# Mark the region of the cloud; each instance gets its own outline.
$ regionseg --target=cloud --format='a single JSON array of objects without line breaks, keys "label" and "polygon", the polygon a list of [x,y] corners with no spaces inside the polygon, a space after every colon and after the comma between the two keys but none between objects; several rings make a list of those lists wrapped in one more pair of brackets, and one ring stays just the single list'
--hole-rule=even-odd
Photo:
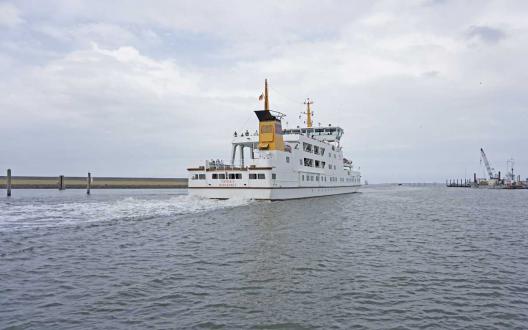
[{"label": "cloud", "polygon": [[13,27],[25,21],[20,17],[18,9],[13,5],[8,3],[0,3],[0,26]]},{"label": "cloud", "polygon": [[[345,129],[344,143],[346,155],[360,165],[370,182],[423,179],[440,181],[465,167],[478,166],[478,151],[481,146],[489,146],[491,156],[501,160],[501,145],[510,150],[508,156],[519,154],[518,165],[528,167],[528,161],[514,146],[528,146],[523,133],[526,120],[524,83],[528,69],[524,59],[528,56],[528,27],[515,8],[491,1],[488,5],[475,7],[467,3],[445,1],[438,5],[429,5],[432,1],[351,3],[334,1],[298,2],[294,1],[198,3],[184,2],[126,2],[50,1],[47,6],[35,7],[30,0],[17,2],[17,17],[23,17],[26,23],[0,31],[0,88],[4,94],[0,101],[0,133],[15,143],[0,145],[0,154],[9,154],[9,166],[29,174],[56,174],[60,165],[72,174],[85,173],[89,169],[101,175],[175,176],[185,174],[185,168],[206,158],[229,158],[231,136],[234,130],[257,127],[253,111],[261,106],[257,100],[264,78],[270,78],[272,108],[288,114],[287,120],[290,126],[296,125],[306,97],[315,99],[316,122],[338,124]],[[2,157],[0,168],[8,165]],[[483,44],[495,47],[471,47]]]},{"label": "cloud", "polygon": [[470,26],[466,34],[468,40],[473,41],[478,40],[490,44],[495,44],[506,38],[506,33],[500,29],[487,26]]}]

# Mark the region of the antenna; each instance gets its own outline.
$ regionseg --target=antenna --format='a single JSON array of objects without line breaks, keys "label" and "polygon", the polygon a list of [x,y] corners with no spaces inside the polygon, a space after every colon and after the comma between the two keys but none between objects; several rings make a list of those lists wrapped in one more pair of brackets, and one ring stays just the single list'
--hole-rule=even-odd
[{"label": "antenna", "polygon": [[263,110],[269,111],[269,102],[268,85],[268,81],[269,80],[265,79],[265,88],[264,92],[265,104],[265,109]]},{"label": "antenna", "polygon": [[308,128],[311,128],[312,126],[312,117],[313,113],[311,111],[310,105],[314,102],[309,99],[311,98],[307,98],[305,102],[303,103],[307,105],[307,109],[306,112],[307,118],[306,123]]}]

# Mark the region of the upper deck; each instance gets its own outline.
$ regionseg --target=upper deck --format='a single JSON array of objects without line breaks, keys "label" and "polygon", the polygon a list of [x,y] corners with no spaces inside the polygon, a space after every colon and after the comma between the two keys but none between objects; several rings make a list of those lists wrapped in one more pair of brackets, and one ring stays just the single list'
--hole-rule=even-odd
[{"label": "upper deck", "polygon": [[305,135],[318,140],[329,142],[339,142],[344,132],[342,128],[333,126],[323,127],[319,126],[321,127],[305,128],[284,129],[283,132],[284,135]]},{"label": "upper deck", "polygon": [[[301,128],[285,129],[282,130],[282,133],[285,137],[286,142],[290,140],[286,135],[303,135],[320,141],[329,142],[339,142],[345,130],[339,127],[329,126],[327,127]],[[236,132],[231,143],[236,144],[252,144],[258,142],[259,135],[257,131],[250,133],[248,130],[240,132]]]}]

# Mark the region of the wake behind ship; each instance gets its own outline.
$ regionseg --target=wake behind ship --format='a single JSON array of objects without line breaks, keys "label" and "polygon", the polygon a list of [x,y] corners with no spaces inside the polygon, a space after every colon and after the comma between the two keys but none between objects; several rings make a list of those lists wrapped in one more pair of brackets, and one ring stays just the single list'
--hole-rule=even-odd
[{"label": "wake behind ship", "polygon": [[[344,132],[342,128],[334,126],[322,127],[312,127],[311,101],[307,101],[306,126],[293,129],[282,129],[281,119],[286,115],[269,109],[268,85],[266,80],[263,96],[264,100],[264,110],[254,111],[260,123],[258,133],[251,134],[247,131],[241,134],[235,134],[232,143],[232,153],[231,164],[225,164],[221,161],[206,161],[205,165],[189,168],[189,194],[218,199],[241,198],[264,200],[281,200],[343,194],[356,192],[361,185],[361,176],[359,171],[355,170],[352,162],[344,158],[340,141]],[[249,151],[249,159],[245,160],[244,151],[247,147]]]}]

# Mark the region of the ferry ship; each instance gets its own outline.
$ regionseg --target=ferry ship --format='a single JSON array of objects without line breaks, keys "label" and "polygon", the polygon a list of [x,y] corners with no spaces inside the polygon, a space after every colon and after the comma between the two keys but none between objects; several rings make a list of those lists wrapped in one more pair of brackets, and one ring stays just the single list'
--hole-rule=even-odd
[{"label": "ferry ship", "polygon": [[269,105],[268,84],[266,79],[263,94],[258,98],[264,100],[264,110],[255,111],[259,124],[259,130],[252,134],[247,131],[239,133],[235,132],[232,142],[232,155],[230,165],[218,160],[205,161],[203,165],[187,169],[189,174],[188,188],[189,194],[215,199],[239,198],[261,200],[284,200],[353,193],[361,186],[361,173],[354,169],[353,163],[343,156],[341,141],[344,132],[342,128],[330,125],[326,126],[313,127],[312,121],[311,100],[306,100],[306,127],[299,127],[292,129],[282,129],[283,113],[270,110]]}]

